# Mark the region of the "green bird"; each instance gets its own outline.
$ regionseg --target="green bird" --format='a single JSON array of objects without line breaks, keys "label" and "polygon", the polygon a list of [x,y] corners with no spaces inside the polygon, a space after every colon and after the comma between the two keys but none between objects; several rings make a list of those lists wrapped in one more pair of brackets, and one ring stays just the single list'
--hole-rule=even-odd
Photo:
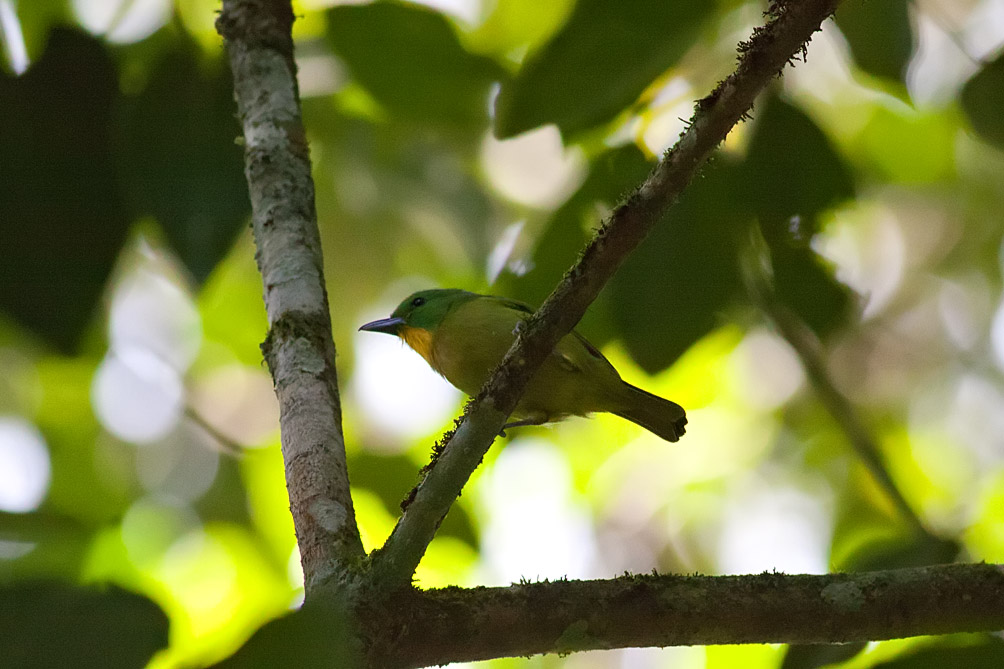
[{"label": "green bird", "polygon": [[[431,289],[417,292],[406,298],[388,318],[361,325],[360,330],[395,334],[422,356],[433,369],[466,394],[475,396],[512,345],[518,325],[533,313],[531,308],[519,301],[454,289]],[[631,421],[672,443],[684,434],[687,421],[684,410],[680,405],[649,393],[622,380],[612,364],[584,337],[573,331],[559,341],[553,352],[530,381],[513,414],[518,420],[506,424],[505,428],[528,425],[538,425],[575,415],[584,416],[596,412],[609,412]]]}]

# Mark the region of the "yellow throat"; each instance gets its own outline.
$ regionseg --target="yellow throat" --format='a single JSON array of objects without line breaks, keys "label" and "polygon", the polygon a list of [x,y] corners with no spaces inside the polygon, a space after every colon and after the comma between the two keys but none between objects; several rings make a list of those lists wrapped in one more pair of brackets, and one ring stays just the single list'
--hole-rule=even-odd
[{"label": "yellow throat", "polygon": [[434,362],[433,355],[433,346],[432,344],[433,334],[427,329],[405,326],[399,330],[398,334],[408,345],[422,356],[434,369],[438,370],[438,365]]}]

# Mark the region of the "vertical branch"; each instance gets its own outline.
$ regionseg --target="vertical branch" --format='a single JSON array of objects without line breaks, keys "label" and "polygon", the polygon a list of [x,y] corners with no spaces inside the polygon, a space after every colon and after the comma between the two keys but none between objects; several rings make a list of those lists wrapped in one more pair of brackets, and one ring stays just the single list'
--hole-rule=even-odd
[{"label": "vertical branch", "polygon": [[291,29],[294,18],[289,0],[225,0],[216,28],[226,41],[245,144],[245,169],[253,211],[252,222],[270,329],[262,349],[271,372],[279,402],[282,447],[289,500],[301,556],[307,594],[337,573],[353,567],[364,556],[349,490],[331,326],[324,282],[308,149],[300,111]]}]

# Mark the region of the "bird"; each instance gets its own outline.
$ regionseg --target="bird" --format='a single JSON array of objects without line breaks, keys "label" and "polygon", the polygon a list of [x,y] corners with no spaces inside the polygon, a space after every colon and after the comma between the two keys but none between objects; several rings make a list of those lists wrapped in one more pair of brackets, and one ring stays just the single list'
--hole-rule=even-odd
[{"label": "bird", "polygon": [[[395,335],[425,359],[432,368],[465,394],[475,397],[512,345],[518,328],[534,311],[525,303],[503,297],[479,294],[459,289],[429,289],[416,292],[404,299],[389,317],[364,324],[358,330]],[[629,420],[667,441],[676,442],[685,433],[686,413],[681,406],[625,382],[604,355],[579,333],[573,330],[559,341],[552,352],[529,382],[511,417],[516,419],[503,426],[502,436],[507,428],[549,423],[575,415],[584,416],[598,412],[608,412]]]}]

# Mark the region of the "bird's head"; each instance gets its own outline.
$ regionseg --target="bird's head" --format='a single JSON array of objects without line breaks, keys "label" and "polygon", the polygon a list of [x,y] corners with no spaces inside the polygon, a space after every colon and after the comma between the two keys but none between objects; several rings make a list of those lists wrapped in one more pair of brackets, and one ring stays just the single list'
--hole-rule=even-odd
[{"label": "bird's head", "polygon": [[360,326],[360,330],[386,333],[404,337],[406,331],[413,329],[434,332],[451,308],[460,303],[476,297],[473,293],[457,289],[429,289],[414,293],[401,302],[388,318],[373,321]]}]

